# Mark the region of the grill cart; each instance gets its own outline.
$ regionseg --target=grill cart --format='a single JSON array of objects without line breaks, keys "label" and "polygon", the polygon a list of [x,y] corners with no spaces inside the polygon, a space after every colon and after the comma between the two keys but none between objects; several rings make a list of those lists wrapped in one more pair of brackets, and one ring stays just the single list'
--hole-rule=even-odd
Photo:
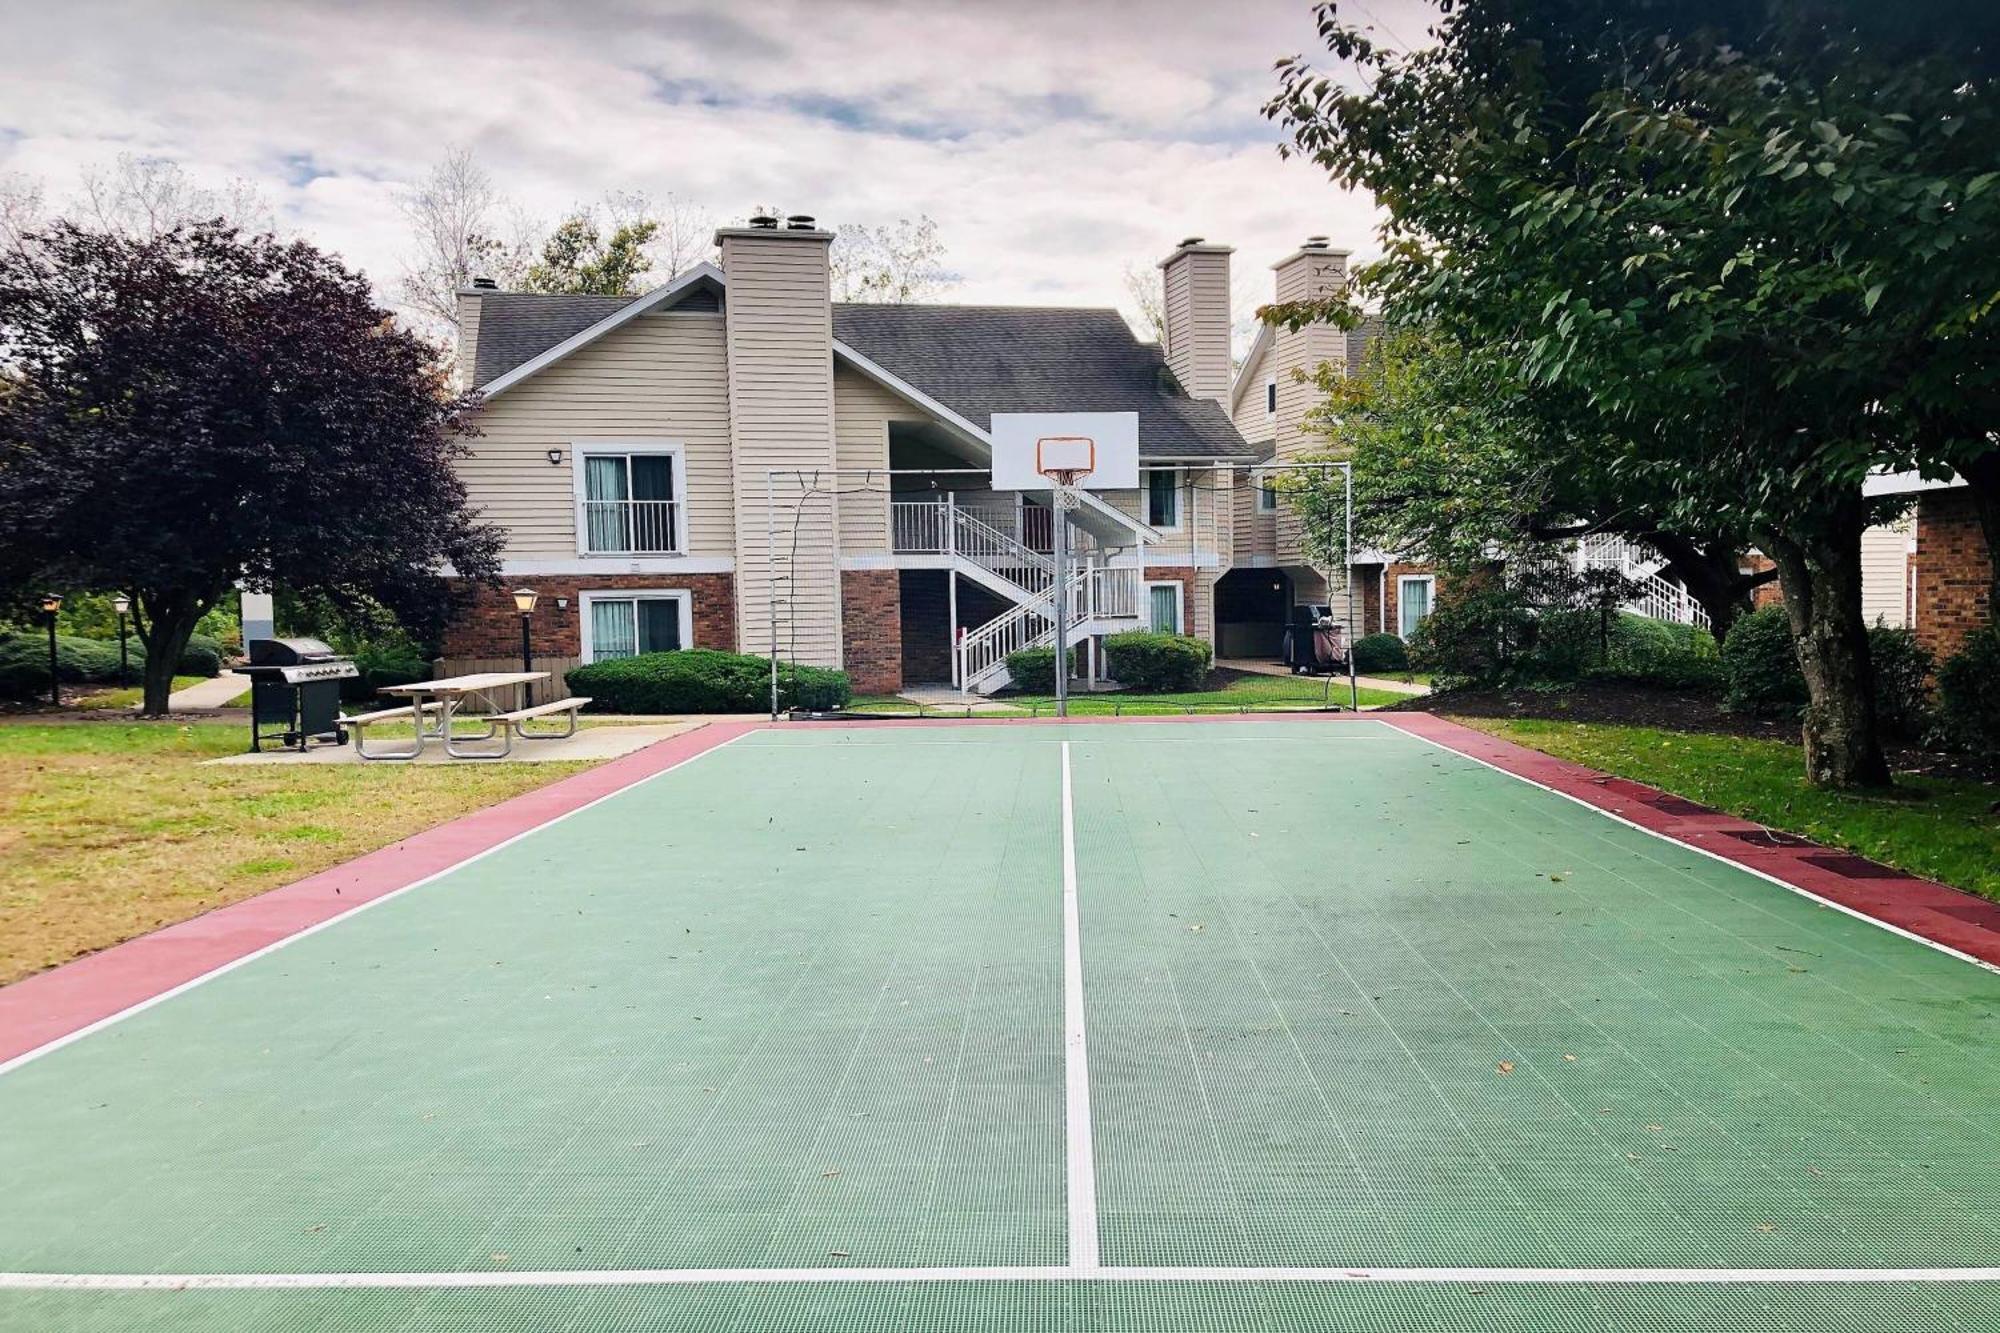
[{"label": "grill cart", "polygon": [[309,638],[276,638],[249,641],[249,662],[236,671],[252,678],[252,753],[260,750],[262,741],[269,739],[302,752],[315,739],[342,745],[348,739],[339,713],[340,681],[360,675],[351,658],[339,655],[325,642]]}]

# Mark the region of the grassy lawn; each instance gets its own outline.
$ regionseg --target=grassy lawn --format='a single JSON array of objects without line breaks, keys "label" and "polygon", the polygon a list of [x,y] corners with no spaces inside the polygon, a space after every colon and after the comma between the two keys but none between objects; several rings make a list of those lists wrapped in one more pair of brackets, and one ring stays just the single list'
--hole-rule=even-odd
[{"label": "grassy lawn", "polygon": [[0,984],[312,873],[426,828],[588,767],[581,763],[425,766],[199,766],[199,760],[242,751],[246,729],[234,723],[146,723],[0,724],[0,938]]},{"label": "grassy lawn", "polygon": [[1906,794],[1898,799],[1822,793],[1804,783],[1800,748],[1783,742],[1592,723],[1457,717],[1457,721],[1547,753],[1654,786],[1747,819],[1871,857],[1911,872],[2000,901],[2000,816],[1993,813],[2000,786],[1970,781],[1905,776],[1898,779]]},{"label": "grassy lawn", "polygon": [[[143,687],[137,684],[128,686],[114,686],[76,697],[69,705],[77,709],[98,710],[125,708],[137,708],[143,697]],[[206,677],[177,675],[173,678],[172,691],[178,691],[201,683]]]},{"label": "grassy lawn", "polygon": [[[1189,710],[1273,710],[1323,708],[1329,697],[1328,680],[1322,679],[1244,674],[1229,676],[1218,689],[1177,693],[1120,692],[1094,695],[1073,694],[1069,708],[1073,715],[1121,714],[1134,715],[1184,713]],[[876,696],[855,698],[849,711],[886,715],[918,715],[919,706],[906,699]],[[1049,714],[1055,707],[1054,695],[1007,694],[994,697],[993,702],[1012,706],[1024,713]],[[1360,704],[1364,707],[1399,702],[1406,695],[1362,687],[1359,692]],[[1331,681],[1331,702],[1344,707],[1349,698],[1345,678]]]}]

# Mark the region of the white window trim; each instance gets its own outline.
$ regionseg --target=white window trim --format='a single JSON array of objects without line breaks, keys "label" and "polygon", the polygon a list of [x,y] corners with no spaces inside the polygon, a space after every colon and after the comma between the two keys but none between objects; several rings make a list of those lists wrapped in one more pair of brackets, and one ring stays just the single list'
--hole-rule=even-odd
[{"label": "white window trim", "polygon": [[1187,624],[1185,600],[1186,585],[1181,579],[1148,581],[1145,583],[1146,595],[1146,613],[1149,630],[1151,626],[1151,599],[1153,589],[1161,587],[1171,587],[1175,594],[1175,620],[1177,628],[1170,632],[1177,634],[1187,634]]},{"label": "white window trim", "polygon": [[[1186,493],[1187,489],[1183,483],[1186,469],[1179,467],[1154,467],[1142,469],[1139,504],[1141,521],[1160,533],[1176,533],[1182,531],[1185,521],[1185,510],[1192,497]],[[1176,493],[1175,522],[1171,524],[1161,524],[1153,521],[1150,509],[1150,476],[1156,473],[1167,473],[1172,475],[1174,489]]]},{"label": "white window trim", "polygon": [[[580,558],[593,561],[630,561],[636,558],[675,558],[687,555],[689,499],[686,482],[685,447],[683,441],[657,438],[587,438],[570,441],[569,458],[573,494],[572,515],[577,553]],[[674,542],[676,550],[669,552],[594,551],[587,549],[587,525],[585,521],[586,479],[585,458],[594,455],[666,455],[672,458],[672,483],[676,501]]]},{"label": "white window trim", "polygon": [[674,600],[679,603],[679,631],[682,650],[694,647],[692,612],[692,592],[686,589],[659,588],[655,589],[613,589],[583,590],[578,593],[580,624],[581,660],[587,664],[596,661],[592,633],[593,602],[600,601]]},{"label": "white window trim", "polygon": [[1275,376],[1265,378],[1264,390],[1265,414],[1268,418],[1274,418],[1277,413],[1276,396],[1277,380]]},{"label": "white window trim", "polygon": [[1426,601],[1428,609],[1427,614],[1435,611],[1435,589],[1436,579],[1434,575],[1399,575],[1397,579],[1398,603],[1398,637],[1407,638],[1407,634],[1403,629],[1403,613],[1405,605],[1405,589],[1414,584],[1422,584],[1428,587],[1428,595]]}]

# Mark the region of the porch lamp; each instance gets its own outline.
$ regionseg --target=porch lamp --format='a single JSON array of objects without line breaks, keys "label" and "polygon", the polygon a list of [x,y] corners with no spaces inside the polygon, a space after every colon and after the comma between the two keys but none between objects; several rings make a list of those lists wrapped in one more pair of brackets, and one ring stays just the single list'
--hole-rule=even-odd
[{"label": "porch lamp", "polygon": [[41,606],[46,617],[48,642],[48,653],[50,676],[50,700],[52,707],[60,708],[58,668],[57,620],[63,599],[59,594],[49,593],[44,595]]},{"label": "porch lamp", "polygon": [[515,589],[512,596],[520,617],[521,633],[522,670],[529,673],[533,670],[530,632],[531,618],[538,601],[538,591],[528,588]]},{"label": "porch lamp", "polygon": [[121,685],[129,684],[129,658],[127,618],[131,606],[130,597],[121,593],[113,597],[112,606],[117,616],[120,651],[120,669],[119,680]]}]

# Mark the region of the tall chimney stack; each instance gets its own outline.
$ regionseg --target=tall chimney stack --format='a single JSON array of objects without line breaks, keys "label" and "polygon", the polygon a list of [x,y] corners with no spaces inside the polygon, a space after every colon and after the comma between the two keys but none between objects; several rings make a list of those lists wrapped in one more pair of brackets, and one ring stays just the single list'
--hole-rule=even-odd
[{"label": "tall chimney stack", "polygon": [[1230,352],[1230,246],[1208,244],[1199,236],[1184,239],[1160,265],[1163,284],[1163,350],[1169,366],[1189,397],[1212,399],[1227,409],[1232,366]]}]

